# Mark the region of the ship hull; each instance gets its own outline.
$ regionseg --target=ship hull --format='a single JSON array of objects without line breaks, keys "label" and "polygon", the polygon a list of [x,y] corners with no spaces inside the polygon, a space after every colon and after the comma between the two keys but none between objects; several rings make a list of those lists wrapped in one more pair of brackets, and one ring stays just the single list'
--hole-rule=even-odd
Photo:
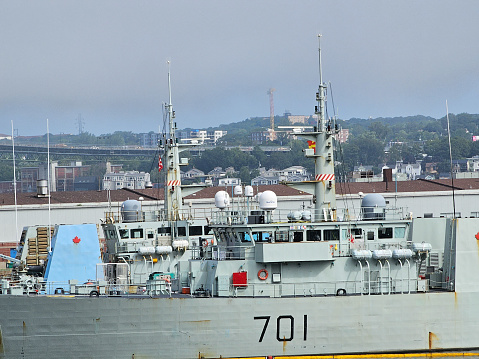
[{"label": "ship hull", "polygon": [[209,358],[287,356],[364,353],[405,352],[436,350],[471,350],[479,347],[479,312],[475,304],[479,301],[479,293],[440,292],[399,295],[275,298],[153,298],[101,297],[97,298],[58,296],[0,296],[0,358]]}]

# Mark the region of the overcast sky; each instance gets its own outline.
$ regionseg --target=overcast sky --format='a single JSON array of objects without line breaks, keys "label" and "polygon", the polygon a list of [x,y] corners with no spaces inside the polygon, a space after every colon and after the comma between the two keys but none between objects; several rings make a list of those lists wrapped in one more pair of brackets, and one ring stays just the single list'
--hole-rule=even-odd
[{"label": "overcast sky", "polygon": [[314,111],[315,95],[318,84],[318,33],[322,33],[323,79],[332,83],[335,105],[341,119],[422,115],[439,118],[445,115],[446,99],[451,113],[479,113],[479,1],[416,1],[321,1],[244,0],[240,1],[211,0],[139,1],[124,0],[42,1],[0,0],[0,133],[11,134],[11,119],[19,135],[45,134],[47,117],[51,133],[79,133],[76,121],[80,113],[84,123],[84,130],[98,135],[119,130],[138,132],[158,131],[162,116],[162,104],[168,100],[167,75],[167,60],[171,61],[172,94],[178,127],[201,128],[239,121],[256,116],[269,116],[268,88],[275,88],[274,97],[275,114],[283,114],[285,110],[298,115],[310,115]]}]

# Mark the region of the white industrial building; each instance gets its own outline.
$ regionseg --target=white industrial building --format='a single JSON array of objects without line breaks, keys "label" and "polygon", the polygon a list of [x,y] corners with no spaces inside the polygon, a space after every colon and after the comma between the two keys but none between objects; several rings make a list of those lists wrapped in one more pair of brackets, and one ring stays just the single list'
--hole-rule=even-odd
[{"label": "white industrial building", "polygon": [[103,190],[118,190],[123,188],[134,189],[144,189],[149,181],[150,183],[150,174],[145,172],[131,171],[125,172],[108,172],[103,176],[102,186]]},{"label": "white industrial building", "polygon": [[[99,226],[107,211],[119,214],[121,203],[128,199],[140,200],[145,211],[163,208],[163,190],[150,188],[142,190],[124,189],[113,191],[52,192],[50,199],[50,214],[48,210],[49,197],[39,197],[34,193],[17,193],[17,207],[12,193],[0,194],[0,211],[2,220],[0,224],[0,242],[18,242],[23,226],[35,225],[95,223]],[[382,182],[364,183],[336,183],[338,216],[341,220],[346,209],[352,219],[359,217],[361,198],[368,193],[379,193],[384,196],[388,205],[398,207],[403,217],[422,217],[426,215],[452,217],[454,210],[450,182],[443,180],[428,181],[423,180],[386,183]],[[314,208],[312,194],[283,185],[254,186],[255,193],[271,190],[278,195],[278,208],[274,214],[285,221],[289,211]],[[467,217],[479,217],[479,181],[475,179],[455,179],[454,184],[455,210],[456,216]],[[225,187],[209,187],[184,198],[185,209],[194,215],[210,217],[214,209],[214,194]],[[242,199],[235,197],[232,202],[238,207]],[[250,209],[258,204],[251,200]],[[231,193],[231,186],[227,188]]]}]

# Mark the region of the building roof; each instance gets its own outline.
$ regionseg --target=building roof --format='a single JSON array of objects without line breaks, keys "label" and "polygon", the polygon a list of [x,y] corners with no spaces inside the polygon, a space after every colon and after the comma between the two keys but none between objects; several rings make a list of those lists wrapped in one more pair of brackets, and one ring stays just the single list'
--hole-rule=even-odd
[{"label": "building roof", "polygon": [[[51,192],[51,196],[50,200],[51,204],[85,203],[108,202],[108,190],[103,190],[101,191],[91,191]],[[135,190],[124,188],[123,189],[110,191],[110,197],[112,202],[122,202],[128,199],[135,199],[141,196],[145,198],[145,200],[163,200],[163,190],[157,188],[141,189]],[[17,205],[37,205],[48,204],[48,198],[44,197],[38,198],[36,192],[32,193],[17,193]],[[0,196],[0,206],[7,205],[15,205],[14,194],[12,193],[2,193]]]},{"label": "building roof", "polygon": [[[337,194],[356,194],[360,192],[367,193],[392,193],[396,192],[396,182],[388,182],[388,189],[386,189],[386,182],[358,182],[336,183],[336,190]],[[429,180],[423,179],[419,179],[411,181],[397,181],[397,192],[413,192],[446,191],[452,190],[450,179]],[[457,190],[479,189],[479,181],[478,177],[473,179],[454,179],[454,189]]]},{"label": "building roof", "polygon": [[[64,204],[108,202],[108,190],[96,191],[56,192],[51,192],[51,204]],[[360,192],[366,193],[392,193],[396,192],[396,182],[390,182],[386,191],[386,182],[349,182],[347,183],[336,183],[336,190],[337,194],[356,194]],[[449,191],[452,189],[450,180],[433,180],[420,179],[413,181],[397,181],[397,192],[424,192]],[[140,189],[135,190],[123,188],[119,190],[110,190],[111,202],[122,202],[128,199],[136,199],[143,196],[146,201],[163,200],[164,196],[163,189],[156,188]],[[307,195],[307,193],[282,184],[273,185],[253,186],[254,194],[268,190],[275,192],[278,197],[283,196],[292,196]],[[191,195],[185,197],[185,199],[212,199],[219,190],[225,190],[231,195],[232,189],[231,185],[224,187],[207,187]],[[17,205],[44,205],[48,204],[48,197],[38,198],[36,193],[17,193]],[[479,191],[479,178],[470,178],[466,179],[454,179],[454,189],[457,191],[474,189]],[[0,207],[6,205],[15,205],[14,193],[0,193]]]}]

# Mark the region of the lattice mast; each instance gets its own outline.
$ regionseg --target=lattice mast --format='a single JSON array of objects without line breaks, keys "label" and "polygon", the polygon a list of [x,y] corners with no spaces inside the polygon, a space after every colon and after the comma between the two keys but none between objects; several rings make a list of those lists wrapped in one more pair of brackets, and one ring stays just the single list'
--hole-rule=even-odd
[{"label": "lattice mast", "polygon": [[268,96],[269,94],[270,106],[270,131],[269,129],[270,135],[270,140],[272,141],[276,138],[275,134],[274,125],[274,100],[273,93],[275,90],[274,88],[270,88],[267,92]]}]

